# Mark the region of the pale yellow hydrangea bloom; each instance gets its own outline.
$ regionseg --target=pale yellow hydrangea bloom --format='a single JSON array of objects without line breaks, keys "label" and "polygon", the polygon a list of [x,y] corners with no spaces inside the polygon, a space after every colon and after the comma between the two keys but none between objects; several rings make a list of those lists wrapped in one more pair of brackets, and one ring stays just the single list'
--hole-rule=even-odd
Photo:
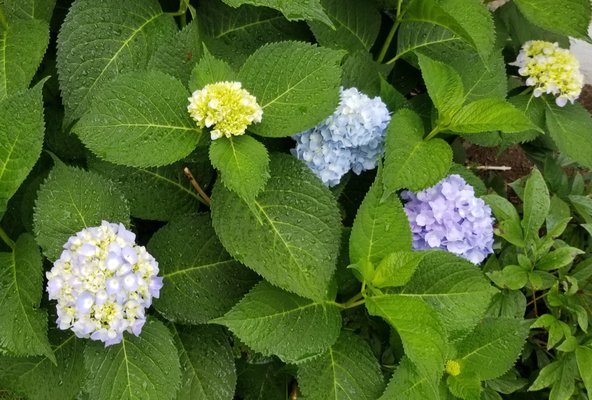
[{"label": "pale yellow hydrangea bloom", "polygon": [[215,140],[223,136],[243,135],[249,124],[261,122],[263,111],[257,102],[255,97],[241,87],[241,82],[229,82],[225,81],[206,85],[200,90],[195,91],[188,99],[190,103],[187,108],[191,116],[201,128],[211,128],[211,139]]},{"label": "pale yellow hydrangea bloom", "polygon": [[575,57],[569,50],[560,48],[557,43],[537,40],[538,41],[529,41],[524,44],[515,62],[511,64],[519,67],[518,73],[522,76],[528,77],[525,84],[534,87],[534,96],[538,97],[545,93],[557,96],[555,101],[558,106],[563,107],[569,102],[573,103],[580,95],[584,82],[583,76],[579,69],[579,63]]},{"label": "pale yellow hydrangea bloom", "polygon": [[445,372],[450,375],[453,376],[458,376],[461,372],[461,366],[459,362],[454,360],[448,360],[445,367]]}]

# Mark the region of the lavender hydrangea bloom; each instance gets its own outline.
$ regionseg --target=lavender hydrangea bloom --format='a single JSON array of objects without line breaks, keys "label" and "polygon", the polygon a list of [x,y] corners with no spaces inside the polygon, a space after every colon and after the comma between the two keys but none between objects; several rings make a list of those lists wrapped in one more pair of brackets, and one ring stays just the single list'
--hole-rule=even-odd
[{"label": "lavender hydrangea bloom", "polygon": [[338,184],[342,176],[352,169],[357,175],[363,171],[375,168],[378,160],[384,152],[384,140],[387,126],[390,121],[390,115],[386,106],[379,97],[371,98],[354,88],[345,89],[340,88],[340,104],[334,113],[315,127],[292,137],[296,140],[296,148],[291,151],[296,157],[304,161],[315,174],[328,186],[334,186]]},{"label": "lavender hydrangea bloom", "polygon": [[46,275],[48,280],[47,289],[50,300],[57,300],[57,326],[63,330],[70,329],[79,337],[102,341],[107,346],[120,343],[126,331],[138,336],[146,320],[145,309],[150,307],[153,297],[158,298],[162,283],[162,278],[157,276],[159,270],[157,261],[143,247],[135,244],[135,234],[129,231],[121,224],[113,224],[103,221],[100,227],[86,228],[69,238],[60,257]]},{"label": "lavender hydrangea bloom", "polygon": [[493,252],[493,228],[494,220],[491,214],[491,209],[483,200],[476,197],[472,186],[468,185],[460,175],[450,175],[431,188],[416,193],[408,191],[402,192],[401,196],[406,202],[404,207],[411,226],[413,238],[413,248],[417,250],[436,249],[444,249],[462,257],[476,264],[481,263],[487,256]]}]

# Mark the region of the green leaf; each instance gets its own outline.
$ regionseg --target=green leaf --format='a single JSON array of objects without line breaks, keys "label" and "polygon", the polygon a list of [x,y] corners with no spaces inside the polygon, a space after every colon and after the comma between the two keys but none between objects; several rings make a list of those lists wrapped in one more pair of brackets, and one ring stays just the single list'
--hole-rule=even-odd
[{"label": "green leaf", "polygon": [[578,346],[575,352],[576,356],[576,359],[580,375],[588,393],[592,393],[592,374],[589,372],[592,371],[592,349],[588,346]]},{"label": "green leaf", "polygon": [[108,84],[104,85],[102,90],[96,93],[90,110],[80,120],[73,129],[85,145],[94,153],[101,158],[114,163],[138,167],[146,167],[167,165],[183,158],[193,151],[202,137],[202,131],[190,117],[187,111],[189,93],[179,81],[163,73],[155,71],[124,74]]},{"label": "green leaf", "polygon": [[404,188],[414,191],[418,191],[434,185],[447,175],[452,159],[452,150],[446,142],[440,139],[423,140],[424,130],[421,118],[414,111],[407,109],[402,109],[393,116],[388,128],[386,140],[384,176],[383,180],[386,194]]},{"label": "green leaf", "polygon": [[380,400],[422,400],[431,399],[438,400],[441,398],[436,387],[430,383],[430,379],[420,373],[408,357],[404,356],[395,371]]},{"label": "green leaf", "polygon": [[175,219],[154,234],[148,245],[148,250],[159,262],[163,284],[159,299],[155,300],[154,307],[167,319],[178,322],[192,324],[204,323],[225,313],[247,292],[256,281],[256,275],[233,259],[224,249],[218,240],[212,227],[208,214],[189,214]]},{"label": "green leaf", "polygon": [[298,382],[301,390],[306,399],[315,400],[374,400],[381,394],[384,388],[383,378],[378,361],[365,341],[358,336],[348,331],[343,331],[335,344],[328,349],[326,353],[310,361],[298,365]]},{"label": "green leaf", "polygon": [[530,327],[531,329],[538,328],[545,328],[548,332],[547,349],[551,349],[554,347],[565,337],[571,336],[571,329],[569,325],[562,321],[557,319],[554,315],[550,314],[544,314],[537,319]]},{"label": "green leaf", "polygon": [[115,223],[129,224],[129,210],[125,200],[111,182],[95,173],[58,163],[52,170],[46,180],[39,189],[35,207],[34,220],[34,229],[37,242],[41,247],[45,256],[51,260],[55,260],[59,257],[68,238],[83,229],[88,227],[99,226],[103,220]]},{"label": "green leaf", "polygon": [[18,238],[13,253],[0,253],[0,346],[14,355],[20,356],[27,355],[43,355],[50,359],[52,363],[56,364],[56,358],[52,351],[47,336],[47,312],[39,308],[42,294],[43,276],[42,257],[32,235],[24,234]]},{"label": "green leaf", "polygon": [[486,316],[495,317],[517,318],[521,318],[523,317],[527,302],[525,296],[521,291],[503,290],[494,295],[487,311]]},{"label": "green leaf", "polygon": [[[150,56],[157,46],[161,38],[169,35],[176,30],[173,17],[164,14],[157,0],[106,0],[99,2],[92,0],[76,0],[70,9],[58,35],[57,63],[61,92],[66,114],[65,123],[68,125],[80,117],[88,110],[91,100],[100,87],[120,74],[146,67]],[[80,43],[88,43],[81,47]]]},{"label": "green leaf", "polygon": [[34,357],[0,357],[0,386],[25,394],[27,399],[34,400],[55,400],[74,399],[82,387],[84,375],[83,356],[84,342],[76,338],[71,332],[67,334],[57,332],[53,333],[52,347],[55,354],[55,360],[51,359],[46,356]]},{"label": "green leaf", "polygon": [[220,328],[211,326],[187,327],[179,327],[172,325],[174,339],[178,350],[181,366],[181,385],[176,397],[177,399],[208,400],[229,400],[233,398],[237,379],[234,356],[225,334]]},{"label": "green leaf", "polygon": [[479,323],[473,332],[456,345],[458,351],[457,360],[461,366],[461,376],[466,373],[475,374],[482,380],[494,379],[504,374],[513,366],[521,351],[529,332],[528,322],[520,319],[500,318],[488,318]]},{"label": "green leaf", "polygon": [[496,194],[489,194],[481,197],[492,209],[497,220],[502,221],[509,220],[520,221],[520,218],[516,209],[512,203],[505,198],[500,196]]},{"label": "green leaf", "polygon": [[418,59],[424,81],[431,99],[439,113],[439,118],[447,121],[456,113],[460,110],[464,102],[464,88],[459,74],[451,67],[438,61],[435,61],[423,55],[418,54]]},{"label": "green leaf", "polygon": [[323,9],[320,3],[320,0],[293,0],[289,1],[277,0],[222,0],[227,4],[235,8],[245,4],[268,7],[278,10],[290,21],[307,20],[315,20],[320,21],[332,27],[332,22]]},{"label": "green leaf", "polygon": [[285,362],[296,362],[323,352],[337,340],[341,329],[341,317],[338,306],[333,302],[322,301],[318,302],[309,300],[287,292],[275,287],[264,281],[255,286],[244,298],[222,317],[211,321],[226,326],[243,342],[252,349],[265,355],[276,355]]},{"label": "green leaf", "polygon": [[[199,197],[184,174],[182,169],[187,163],[176,163],[168,166],[149,168],[138,168],[116,165],[97,159],[92,159],[87,162],[90,169],[117,184],[118,188],[129,202],[130,212],[132,216],[143,219],[161,221],[169,221],[174,217],[199,209]],[[190,164],[190,168],[194,173],[204,169],[201,164],[197,164],[196,169],[192,168],[195,164]],[[198,177],[199,182],[204,183]],[[204,162],[209,164],[208,159]]]},{"label": "green leaf", "polygon": [[174,32],[167,38],[163,40],[157,49],[152,55],[147,66],[147,70],[157,70],[170,75],[183,82],[188,82],[196,60],[199,60],[202,54],[202,42],[197,21],[194,20],[180,31]]},{"label": "green leaf", "polygon": [[515,2],[522,14],[534,24],[539,26],[544,29],[563,35],[584,39],[588,39],[588,26],[590,22],[591,7],[589,0],[563,0],[560,5],[554,0],[516,0]]},{"label": "green leaf", "polygon": [[[391,71],[393,66],[389,65],[381,64],[375,61],[372,54],[364,50],[360,50],[352,54],[348,55],[342,65],[343,73],[341,82],[344,88],[350,88],[355,87],[361,92],[370,97],[380,96],[382,101],[386,104],[389,110],[394,111],[398,109],[397,103],[405,103],[406,99],[392,87],[387,96],[383,96],[381,89],[384,79]],[[386,87],[391,85],[385,81]]]},{"label": "green leaf", "polygon": [[571,353],[566,356],[549,364],[540,370],[540,373],[534,382],[528,389],[528,391],[535,391],[540,390],[546,387],[551,387],[551,391],[549,395],[549,400],[567,400],[571,399],[575,388],[575,384],[574,380],[578,377],[579,373],[577,367],[574,353]]},{"label": "green leaf", "polygon": [[180,361],[170,331],[158,320],[152,318],[147,321],[138,337],[125,333],[122,342],[116,345],[105,347],[103,343],[90,341],[84,350],[84,362],[87,373],[85,389],[92,399],[119,400],[125,399],[168,400],[173,399],[180,383]]},{"label": "green leaf", "polygon": [[402,289],[399,295],[422,299],[433,307],[446,330],[450,333],[458,332],[472,328],[481,318],[485,312],[493,296],[497,291],[491,285],[479,268],[470,262],[445,251],[430,251],[425,254],[410,281]]},{"label": "green leaf", "polygon": [[[476,27],[472,26],[470,23],[461,23],[448,12],[442,5],[448,6],[445,1],[433,0],[410,0],[406,9],[404,9],[403,21],[430,23],[444,28],[463,38],[465,40],[480,53],[481,57],[484,58],[491,52],[491,39]],[[472,32],[467,32],[465,26],[469,27]],[[453,5],[450,5],[451,11],[455,11]],[[459,21],[465,15],[459,15]],[[462,14],[467,14],[466,9]]]},{"label": "green leaf", "polygon": [[252,137],[247,135],[227,138],[225,137],[212,141],[210,147],[210,158],[212,165],[222,173],[221,179],[226,188],[238,194],[244,201],[248,203],[252,202],[261,191],[269,178],[269,156],[266,147],[261,143]]},{"label": "green leaf", "polygon": [[203,52],[203,56],[191,71],[191,76],[189,82],[189,87],[191,91],[194,91],[202,88],[208,84],[224,81],[231,81],[235,80],[236,74],[228,63],[222,60],[215,58],[204,45]]},{"label": "green leaf", "polygon": [[[212,198],[212,219],[215,230],[222,243],[231,255],[260,274],[271,283],[301,296],[317,300],[325,298],[329,282],[334,272],[341,234],[340,216],[334,196],[305,165],[291,156],[277,154],[271,156],[270,166],[271,176],[265,188],[249,206],[218,182],[214,188]],[[253,214],[252,208],[258,211],[258,215]]]},{"label": "green leaf", "polygon": [[251,131],[262,136],[277,137],[289,136],[313,127],[334,112],[339,100],[339,89],[341,70],[339,65],[344,54],[342,51],[332,50],[301,42],[282,42],[268,44],[257,50],[244,64],[239,74],[239,79],[247,90],[256,97],[263,110],[263,122],[250,126]]},{"label": "green leaf", "polygon": [[379,263],[371,283],[371,285],[378,288],[404,286],[411,278],[422,259],[424,254],[421,252],[398,251],[389,254]]},{"label": "green leaf", "polygon": [[569,105],[562,108],[551,102],[546,103],[546,117],[547,127],[552,138],[560,151],[567,156],[587,168],[592,168],[592,153],[586,150],[592,145],[592,139],[589,134],[592,130],[592,118],[589,112],[579,104]]},{"label": "green leaf", "polygon": [[236,9],[228,6],[221,1],[197,2],[197,18],[202,38],[209,49],[214,55],[230,63],[234,68],[239,68],[250,55],[265,43],[291,40],[300,40],[305,41],[310,39],[310,30],[303,29],[303,23],[287,21],[281,13],[271,8],[243,5]]},{"label": "green leaf", "polygon": [[397,330],[403,344],[405,354],[414,364],[422,375],[427,377],[430,385],[434,386],[444,368],[445,357],[447,352],[447,345],[445,329],[436,312],[423,299],[397,294],[366,297],[366,307],[370,315],[381,317]]},{"label": "green leaf", "polygon": [[535,268],[539,270],[548,271],[559,269],[564,267],[572,263],[575,257],[578,255],[584,254],[584,251],[574,247],[566,246],[553,251],[544,256],[535,264]]},{"label": "green leaf", "polygon": [[506,133],[519,132],[531,129],[538,129],[525,114],[506,101],[492,98],[488,98],[472,102],[465,106],[453,116],[449,124],[445,128],[453,132],[464,133],[472,133],[494,131],[498,130]]},{"label": "green leaf", "polygon": [[313,21],[309,22],[312,32],[320,45],[327,47],[347,50],[352,53],[358,50],[365,50],[369,51],[377,38],[380,28],[381,17],[378,11],[373,4],[361,2],[356,0],[321,0],[321,4],[331,20],[335,28],[333,28],[324,23]]},{"label": "green leaf", "polygon": [[449,375],[447,379],[447,385],[450,391],[455,397],[467,400],[481,400],[481,384],[478,376],[474,373],[468,373],[455,376]]},{"label": "green leaf", "polygon": [[462,39],[449,30],[437,25],[427,22],[418,22],[403,22],[399,27],[397,39],[397,52],[395,60],[406,56],[408,53],[423,50],[428,47],[450,42],[462,41]]},{"label": "green leaf", "polygon": [[524,194],[523,215],[522,225],[524,232],[525,239],[532,238],[538,238],[538,231],[545,221],[550,208],[550,203],[549,192],[543,177],[537,168],[534,168],[526,183]]},{"label": "green leaf", "polygon": [[46,22],[38,20],[22,20],[17,19],[9,21],[8,25],[5,29],[0,28],[0,69],[0,100],[8,96],[27,88],[41,62],[49,41],[49,28]]},{"label": "green leaf", "polygon": [[349,244],[349,255],[351,263],[368,262],[376,265],[386,256],[396,250],[411,250],[411,232],[409,222],[399,199],[393,196],[383,201],[384,192],[380,168],[374,183],[366,195],[357,212],[352,229]]},{"label": "green leaf", "polygon": [[43,107],[41,90],[43,85],[38,85],[34,88],[24,91],[0,101],[0,216],[4,213],[9,199],[14,195],[32,169],[40,155],[42,149],[44,133]]},{"label": "green leaf", "polygon": [[49,23],[57,0],[0,0],[0,6],[4,6],[4,7],[9,15],[17,18],[26,19],[36,19],[43,20]]},{"label": "green leaf", "polygon": [[509,98],[508,101],[517,108],[525,113],[526,115],[538,129],[531,129],[523,132],[511,133],[501,133],[501,137],[505,145],[508,146],[514,144],[528,142],[533,140],[539,136],[544,130],[546,125],[545,120],[545,110],[546,106],[543,101],[524,95],[520,95]]}]

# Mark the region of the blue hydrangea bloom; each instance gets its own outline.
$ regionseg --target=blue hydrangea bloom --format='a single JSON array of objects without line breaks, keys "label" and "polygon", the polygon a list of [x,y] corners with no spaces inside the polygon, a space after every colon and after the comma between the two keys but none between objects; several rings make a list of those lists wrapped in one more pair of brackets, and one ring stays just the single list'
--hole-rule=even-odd
[{"label": "blue hydrangea bloom", "polygon": [[102,341],[107,346],[121,342],[125,331],[138,336],[145,322],[145,309],[151,306],[152,298],[158,298],[162,284],[162,278],[157,276],[159,270],[157,261],[142,247],[135,244],[135,234],[129,231],[121,224],[113,224],[103,221],[101,226],[86,228],[69,238],[60,257],[46,275],[48,280],[47,289],[50,300],[57,300],[57,325],[62,330],[70,329],[79,337]]},{"label": "blue hydrangea bloom", "polygon": [[493,230],[494,220],[491,213],[491,209],[483,200],[476,197],[472,186],[468,185],[460,175],[450,175],[431,188],[416,193],[408,191],[402,192],[401,196],[406,202],[404,207],[410,223],[413,237],[413,248],[417,250],[436,249],[444,249],[462,257],[476,264],[480,264],[487,256],[493,252]]},{"label": "blue hydrangea bloom", "polygon": [[291,151],[296,157],[304,161],[315,174],[328,186],[334,186],[338,184],[342,176],[352,169],[357,175],[363,171],[375,168],[378,160],[384,152],[384,141],[388,124],[390,120],[390,115],[386,106],[379,97],[371,98],[354,88],[345,89],[340,88],[340,104],[334,113],[315,127],[292,137],[296,140],[296,148]]}]

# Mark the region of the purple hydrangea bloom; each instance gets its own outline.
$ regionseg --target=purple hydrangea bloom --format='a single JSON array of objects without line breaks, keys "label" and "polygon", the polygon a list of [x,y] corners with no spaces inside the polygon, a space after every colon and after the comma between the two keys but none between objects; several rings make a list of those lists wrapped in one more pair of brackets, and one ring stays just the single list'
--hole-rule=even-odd
[{"label": "purple hydrangea bloom", "polygon": [[338,184],[342,176],[351,169],[357,174],[376,167],[378,158],[383,154],[386,129],[390,120],[390,115],[386,106],[379,97],[371,98],[354,88],[345,89],[340,88],[340,104],[334,113],[315,127],[293,136],[297,143],[292,152],[296,157],[304,161],[315,174],[328,186],[334,186]]},{"label": "purple hydrangea bloom", "polygon": [[468,185],[460,175],[450,175],[432,187],[416,193],[408,191],[402,192],[401,196],[406,203],[404,207],[410,223],[413,237],[413,248],[417,250],[438,249],[444,249],[462,257],[476,264],[481,263],[487,256],[493,252],[493,230],[494,220],[491,213],[491,209],[483,200],[476,197],[472,186]]},{"label": "purple hydrangea bloom", "polygon": [[60,257],[47,274],[47,290],[50,300],[57,300],[57,325],[62,330],[70,329],[79,337],[102,341],[107,346],[121,342],[125,331],[138,336],[146,320],[145,309],[151,306],[152,298],[158,298],[162,283],[162,278],[157,276],[159,270],[157,261],[143,247],[135,244],[135,234],[129,231],[121,224],[113,224],[103,221],[100,227],[86,228],[69,238]]}]

